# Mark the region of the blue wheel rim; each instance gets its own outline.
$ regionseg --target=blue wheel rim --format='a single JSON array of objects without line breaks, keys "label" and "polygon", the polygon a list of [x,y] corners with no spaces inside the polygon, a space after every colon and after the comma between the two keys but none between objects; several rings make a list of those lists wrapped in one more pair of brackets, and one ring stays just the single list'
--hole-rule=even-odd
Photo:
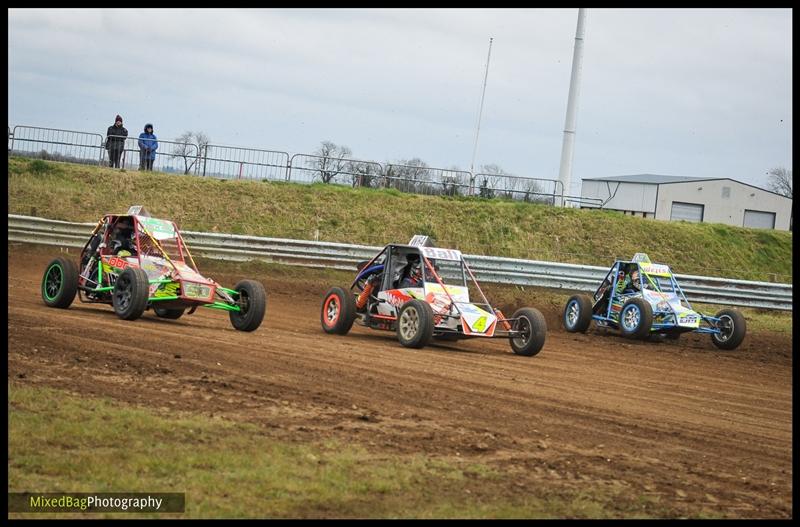
[{"label": "blue wheel rim", "polygon": [[628,331],[634,331],[639,327],[641,320],[641,311],[637,305],[633,304],[626,307],[622,312],[620,317],[623,328]]}]

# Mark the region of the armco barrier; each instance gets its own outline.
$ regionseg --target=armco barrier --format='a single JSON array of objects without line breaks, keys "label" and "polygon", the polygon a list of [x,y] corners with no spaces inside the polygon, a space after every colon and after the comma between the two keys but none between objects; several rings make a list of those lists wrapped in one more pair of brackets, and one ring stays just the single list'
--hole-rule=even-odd
[{"label": "armco barrier", "polygon": [[[381,247],[348,244],[186,231],[181,231],[193,254],[218,259],[237,260],[260,259],[293,265],[354,270],[357,262],[371,258]],[[554,288],[562,289],[566,292],[580,291],[593,292],[607,273],[609,267],[604,267],[471,255],[464,256],[478,279],[483,282]],[[782,284],[690,275],[675,275],[685,293],[691,302],[780,310],[792,310],[792,284]],[[76,223],[8,214],[8,241],[82,248],[95,223]]]}]

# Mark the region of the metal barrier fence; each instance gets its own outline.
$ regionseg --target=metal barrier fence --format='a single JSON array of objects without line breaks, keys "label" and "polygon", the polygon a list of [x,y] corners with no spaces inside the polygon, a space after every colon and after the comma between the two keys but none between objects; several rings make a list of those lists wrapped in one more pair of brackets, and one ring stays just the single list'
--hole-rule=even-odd
[{"label": "metal barrier fence", "polygon": [[295,182],[308,183],[314,183],[318,182],[352,186],[375,186],[372,182],[384,172],[381,164],[370,161],[363,161],[344,158],[302,154],[295,154],[290,158],[288,180]]},{"label": "metal barrier fence", "polygon": [[[286,152],[244,147],[213,144],[203,145],[158,139],[159,144],[170,145],[169,149],[159,146],[153,166],[153,170],[228,179],[283,180],[305,183],[322,182],[356,187],[393,188],[404,192],[435,195],[479,196],[489,198],[503,198],[560,205],[565,203],[602,202],[598,199],[564,195],[563,185],[559,181],[510,175],[476,174],[461,170],[399,164],[382,165],[376,162],[305,154],[290,155]],[[9,127],[9,154],[79,163],[109,165],[109,155],[104,148],[105,136],[95,133],[26,126]],[[137,169],[141,165],[138,136],[128,136],[125,141],[125,148],[121,164],[124,169]]]},{"label": "metal barrier fence", "polygon": [[387,164],[383,179],[382,187],[393,188],[403,192],[432,195],[447,195],[451,196],[460,195],[472,195],[471,189],[472,177],[470,172],[453,169],[444,169],[417,165]]},{"label": "metal barrier fence", "polygon": [[[179,142],[157,139],[158,146],[152,167],[154,171],[183,174],[189,173],[194,169],[192,164],[196,165],[199,158],[197,146],[193,143]],[[124,148],[120,162],[121,168],[133,170],[142,168],[142,157],[138,137],[128,136],[124,141]],[[103,165],[108,166],[110,162],[110,152],[104,149],[101,160]]]},{"label": "metal barrier fence", "polygon": [[[342,269],[354,271],[356,262],[372,258],[382,247],[335,243],[185,231],[183,234],[193,254],[213,258],[239,261],[257,259],[293,265]],[[608,272],[608,267],[579,265],[486,256],[463,255],[478,279],[484,282],[563,289],[566,293],[574,291],[593,292]],[[690,275],[675,275],[685,293],[691,302],[780,310],[792,310],[792,284],[782,284]],[[8,241],[72,247],[83,247],[95,223],[76,223],[8,214]]]},{"label": "metal barrier fence", "polygon": [[559,205],[564,193],[562,181],[515,176],[504,174],[498,174],[476,173],[475,178],[476,194],[486,198],[500,197],[515,200],[544,203],[552,205]]},{"label": "metal barrier fence", "polygon": [[198,175],[228,179],[278,180],[283,181],[288,178],[289,162],[289,154],[285,152],[214,144],[208,144],[201,147],[201,160],[198,164],[196,172]]},{"label": "metal barrier fence", "polygon": [[104,150],[103,146],[104,138],[101,134],[78,131],[26,126],[15,126],[9,135],[9,154],[43,159],[95,165],[100,164]]}]

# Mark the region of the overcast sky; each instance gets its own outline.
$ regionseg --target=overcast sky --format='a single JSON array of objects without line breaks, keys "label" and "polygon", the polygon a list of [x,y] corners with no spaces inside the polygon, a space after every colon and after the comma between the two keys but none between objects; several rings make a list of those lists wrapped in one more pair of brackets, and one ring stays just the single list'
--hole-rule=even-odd
[{"label": "overcast sky", "polygon": [[[153,122],[157,137],[171,140],[185,130],[203,130],[213,142],[311,154],[324,139],[350,147],[355,158],[383,162],[419,157],[433,167],[470,166],[490,36],[494,38],[475,166],[493,163],[516,175],[558,179],[578,8],[561,9],[268,9],[264,10],[156,9],[9,9],[8,124],[103,132],[120,113],[130,133],[140,133],[145,122]],[[790,9],[595,9],[587,9],[584,54],[573,168],[573,193],[579,193],[579,179],[639,173],[732,178],[764,187],[770,167],[792,167],[792,22]]]}]

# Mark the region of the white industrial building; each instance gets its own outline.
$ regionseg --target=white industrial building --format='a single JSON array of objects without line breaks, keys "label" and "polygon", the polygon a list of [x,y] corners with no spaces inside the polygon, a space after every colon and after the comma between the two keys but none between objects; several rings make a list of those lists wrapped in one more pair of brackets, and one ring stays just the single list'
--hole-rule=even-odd
[{"label": "white industrial building", "polygon": [[638,174],[588,179],[583,179],[581,188],[582,208],[601,208],[638,216],[663,220],[680,220],[696,222],[719,223],[746,227],[791,230],[792,200],[779,194],[728,178],[709,178]]}]

